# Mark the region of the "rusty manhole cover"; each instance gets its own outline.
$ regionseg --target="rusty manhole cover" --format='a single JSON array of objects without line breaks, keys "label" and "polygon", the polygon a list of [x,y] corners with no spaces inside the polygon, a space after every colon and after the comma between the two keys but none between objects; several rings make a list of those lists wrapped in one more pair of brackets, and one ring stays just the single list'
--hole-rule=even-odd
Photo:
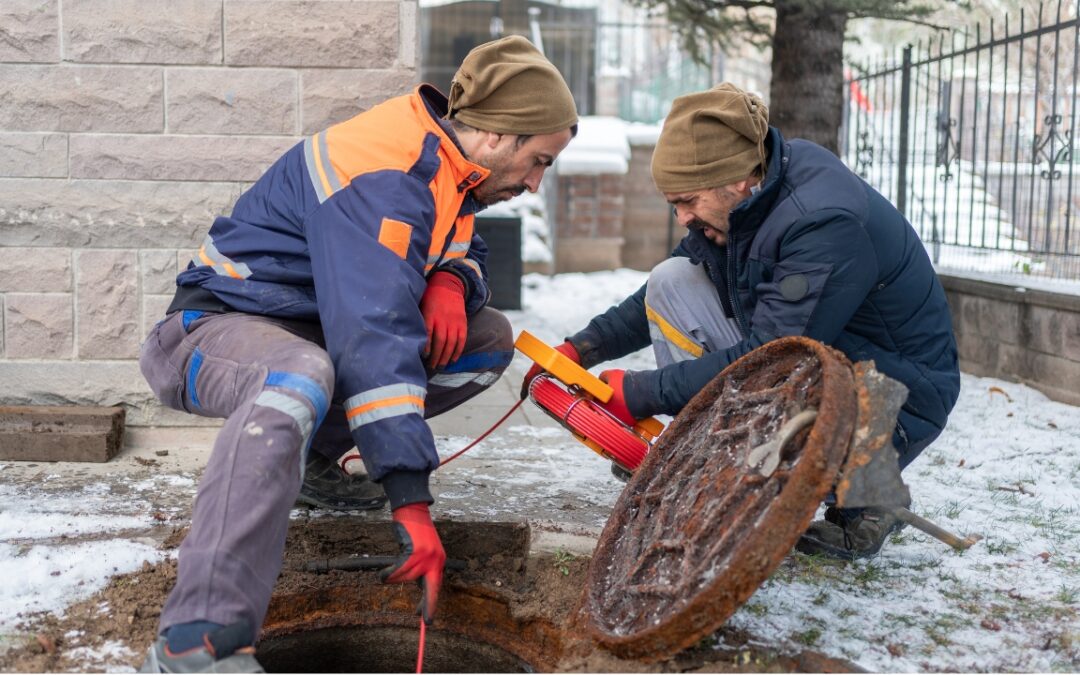
[{"label": "rusty manhole cover", "polygon": [[618,656],[654,661],[694,644],[724,623],[776,568],[808,526],[821,500],[827,495],[846,454],[856,419],[855,387],[850,363],[838,352],[810,339],[792,336],[769,343],[734,362],[689,402],[642,464],[616,504],[598,545],[588,573],[584,604],[592,637]]}]

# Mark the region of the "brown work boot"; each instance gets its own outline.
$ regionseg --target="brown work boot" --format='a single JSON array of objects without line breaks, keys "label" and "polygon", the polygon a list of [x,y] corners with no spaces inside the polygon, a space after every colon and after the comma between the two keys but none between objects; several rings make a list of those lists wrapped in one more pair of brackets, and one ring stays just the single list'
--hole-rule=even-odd
[{"label": "brown work boot", "polygon": [[824,520],[814,521],[796,543],[796,550],[806,554],[819,554],[834,558],[848,560],[872,556],[878,553],[888,536],[904,527],[905,523],[886,511],[872,507],[860,509],[841,509],[831,506],[826,509]]}]

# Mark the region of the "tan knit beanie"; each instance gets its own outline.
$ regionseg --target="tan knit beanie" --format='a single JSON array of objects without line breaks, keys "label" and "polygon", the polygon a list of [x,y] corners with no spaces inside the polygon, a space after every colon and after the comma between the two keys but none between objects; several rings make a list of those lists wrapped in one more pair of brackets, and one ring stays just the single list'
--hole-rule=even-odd
[{"label": "tan knit beanie", "polygon": [[448,119],[456,119],[478,129],[500,133],[530,135],[553,133],[567,129],[577,123],[578,119],[573,96],[559,71],[523,36],[510,36],[478,46],[469,52],[453,78],[450,89]]},{"label": "tan knit beanie", "polygon": [[707,91],[689,94],[676,98],[665,121],[652,157],[652,174],[659,191],[666,193],[681,193],[726,185],[745,179],[760,165],[763,175],[767,165],[764,141],[768,131],[768,110],[761,99],[728,83],[723,83]]}]

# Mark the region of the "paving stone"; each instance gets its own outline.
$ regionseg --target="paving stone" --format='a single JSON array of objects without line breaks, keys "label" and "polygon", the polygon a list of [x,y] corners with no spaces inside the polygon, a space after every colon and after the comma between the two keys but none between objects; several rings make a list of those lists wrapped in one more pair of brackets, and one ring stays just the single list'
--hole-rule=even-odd
[{"label": "paving stone", "polygon": [[57,62],[60,58],[58,31],[58,8],[59,0],[4,0],[0,5],[0,62]]},{"label": "paving stone", "polygon": [[123,443],[125,412],[123,408],[57,407],[35,406],[0,406],[0,460],[33,461],[106,462],[120,451]]},{"label": "paving stone", "polygon": [[19,177],[66,177],[68,173],[68,138],[66,134],[56,133],[0,133],[0,176]]},{"label": "paving stone", "polygon": [[0,91],[5,93],[0,99],[0,128],[12,131],[130,132],[137,133],[160,132],[163,128],[163,76],[161,67],[137,66],[28,65],[0,64]]},{"label": "paving stone", "polygon": [[64,60],[79,62],[193,64],[220,63],[222,56],[222,0],[63,0]]}]

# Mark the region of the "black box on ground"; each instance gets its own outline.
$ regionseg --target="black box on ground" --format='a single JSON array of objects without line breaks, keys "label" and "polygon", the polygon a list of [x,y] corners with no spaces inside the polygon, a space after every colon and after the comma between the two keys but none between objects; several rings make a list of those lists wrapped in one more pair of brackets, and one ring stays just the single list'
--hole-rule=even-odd
[{"label": "black box on ground", "polygon": [[493,308],[507,310],[521,310],[522,245],[522,226],[521,219],[517,217],[477,217],[475,221],[475,231],[487,244],[489,251],[486,264],[492,296],[490,303]]}]

